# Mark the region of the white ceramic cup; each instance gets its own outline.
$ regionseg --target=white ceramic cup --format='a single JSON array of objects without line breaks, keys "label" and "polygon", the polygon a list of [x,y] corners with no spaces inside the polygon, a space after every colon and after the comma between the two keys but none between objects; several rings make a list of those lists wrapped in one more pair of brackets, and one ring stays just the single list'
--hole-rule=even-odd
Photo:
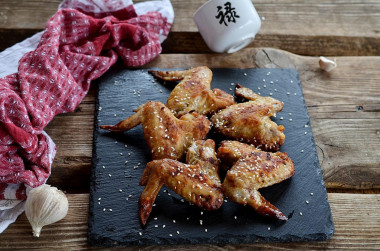
[{"label": "white ceramic cup", "polygon": [[256,10],[253,5],[251,0],[210,0],[203,5],[193,14],[193,19],[198,28],[199,32],[210,49],[215,52],[222,53],[226,52],[231,53],[238,51],[248,45],[254,38],[261,26],[260,18]]}]

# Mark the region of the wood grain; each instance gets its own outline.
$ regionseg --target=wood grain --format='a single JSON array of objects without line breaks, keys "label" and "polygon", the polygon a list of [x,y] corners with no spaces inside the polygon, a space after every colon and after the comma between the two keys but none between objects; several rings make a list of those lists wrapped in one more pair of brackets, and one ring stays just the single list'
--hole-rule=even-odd
[{"label": "wood grain", "polygon": [[[335,1],[331,0],[317,1],[293,1],[283,0],[277,1],[255,0],[254,4],[259,14],[262,18],[262,27],[256,39],[250,46],[255,47],[274,47],[302,55],[332,55],[336,56],[361,55],[380,55],[380,5],[380,1],[370,0],[365,1],[345,0]],[[55,13],[60,2],[59,0],[18,0],[16,6],[12,0],[0,0],[0,51],[44,28],[46,21]],[[169,39],[164,43],[163,48],[164,53],[205,53],[210,52],[200,36],[192,19],[193,13],[206,1],[202,0],[187,1],[183,0],[172,0],[176,16]]]},{"label": "wood grain", "polygon": [[[329,193],[329,198],[335,226],[335,233],[331,240],[323,242],[293,243],[252,244],[235,246],[229,245],[216,246],[210,245],[180,246],[156,246],[144,247],[138,248],[144,250],[211,250],[230,250],[253,249],[257,250],[300,249],[349,249],[353,250],[364,249],[374,249],[379,247],[380,243],[380,213],[378,209],[380,206],[380,195],[344,194]],[[44,227],[38,241],[31,235],[31,228],[24,213],[21,215],[18,220],[0,235],[1,249],[28,249],[32,247],[36,249],[68,249],[73,250],[94,248],[87,245],[86,237],[87,233],[88,201],[88,194],[68,194],[69,204],[69,212],[66,218],[55,224]],[[131,247],[127,250],[134,250],[136,247]]]}]

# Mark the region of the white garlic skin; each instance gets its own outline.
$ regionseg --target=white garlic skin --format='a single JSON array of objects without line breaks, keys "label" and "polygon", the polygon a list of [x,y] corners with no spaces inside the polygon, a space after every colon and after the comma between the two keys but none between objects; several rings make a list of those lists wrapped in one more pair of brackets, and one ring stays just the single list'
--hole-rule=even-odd
[{"label": "white garlic skin", "polygon": [[319,64],[321,69],[327,72],[329,72],[337,67],[337,66],[336,62],[326,58],[322,56],[319,59]]},{"label": "white garlic skin", "polygon": [[44,184],[31,190],[28,195],[25,206],[25,213],[32,227],[34,237],[39,237],[42,227],[56,222],[62,219],[67,215],[68,209],[68,201],[66,195],[55,187],[52,187],[49,185]]}]

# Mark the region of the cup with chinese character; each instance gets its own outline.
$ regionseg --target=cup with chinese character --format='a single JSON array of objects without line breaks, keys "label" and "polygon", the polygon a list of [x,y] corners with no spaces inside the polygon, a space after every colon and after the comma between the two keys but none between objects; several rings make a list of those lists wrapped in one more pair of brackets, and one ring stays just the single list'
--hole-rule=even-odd
[{"label": "cup with chinese character", "polygon": [[203,5],[193,14],[193,19],[200,33],[207,45],[212,51],[220,53],[233,53],[247,46],[255,37],[261,26],[260,18],[251,0],[210,0]]}]

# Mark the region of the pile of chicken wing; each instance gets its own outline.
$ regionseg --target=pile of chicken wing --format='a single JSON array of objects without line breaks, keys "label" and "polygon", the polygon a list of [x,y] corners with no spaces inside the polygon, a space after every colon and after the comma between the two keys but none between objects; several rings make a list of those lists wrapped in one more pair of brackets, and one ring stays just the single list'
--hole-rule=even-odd
[{"label": "pile of chicken wing", "polygon": [[[277,152],[285,141],[284,126],[274,123],[270,118],[283,109],[283,102],[270,97],[263,97],[237,83],[235,90],[235,96],[249,101],[237,104],[233,96],[219,89],[211,90],[212,71],[207,67],[203,66],[181,71],[149,71],[154,77],[168,81],[180,81],[172,91],[165,106],[162,102],[150,101],[142,105],[135,110],[135,114],[113,126],[103,124],[102,129],[117,132],[125,132],[141,123],[144,136],[151,153],[152,161],[148,163],[143,173],[139,184],[145,187],[139,199],[139,214],[142,225],[146,224],[152,209],[156,197],[162,186],[166,186],[189,202],[206,210],[217,210],[222,206],[225,196],[235,203],[251,206],[258,214],[267,216],[284,221],[288,219],[282,212],[263,197],[258,190],[280,182],[294,175],[294,165],[287,153]],[[222,141],[216,152],[214,140],[205,138],[211,129],[229,140]],[[220,177],[222,172],[225,177],[223,183]]]}]

